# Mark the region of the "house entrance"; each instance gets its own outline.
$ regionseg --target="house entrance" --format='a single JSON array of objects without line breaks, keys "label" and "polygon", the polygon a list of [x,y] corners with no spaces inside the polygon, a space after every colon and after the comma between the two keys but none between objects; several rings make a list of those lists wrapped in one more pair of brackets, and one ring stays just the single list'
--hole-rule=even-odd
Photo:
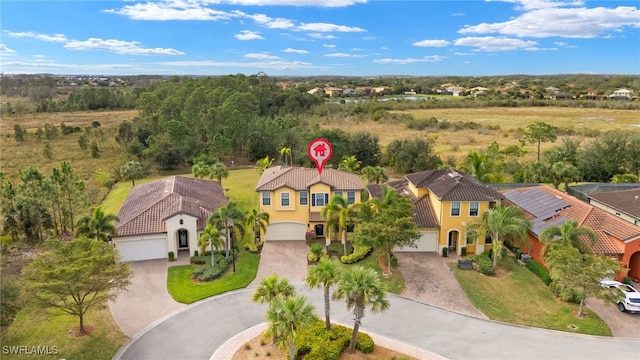
[{"label": "house entrance", "polygon": [[324,237],[324,224],[316,224],[314,227],[314,231],[317,237]]},{"label": "house entrance", "polygon": [[178,248],[180,249],[187,248],[189,247],[188,240],[188,234],[187,230],[183,229],[180,229],[178,232]]},{"label": "house entrance", "polygon": [[459,232],[455,230],[449,232],[448,237],[448,243],[449,253],[457,253],[457,245],[459,237]]}]

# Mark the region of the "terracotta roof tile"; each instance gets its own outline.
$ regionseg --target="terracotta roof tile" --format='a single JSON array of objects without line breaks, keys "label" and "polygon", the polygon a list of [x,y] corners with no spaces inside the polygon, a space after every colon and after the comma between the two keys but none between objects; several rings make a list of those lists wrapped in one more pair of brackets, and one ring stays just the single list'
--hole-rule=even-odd
[{"label": "terracotta roof tile", "polygon": [[118,215],[120,220],[115,224],[119,236],[127,236],[162,233],[166,231],[164,220],[177,214],[182,213],[198,218],[197,226],[199,230],[203,229],[209,215],[219,207],[225,205],[227,201],[220,183],[212,181],[177,176],[173,176],[137,186],[131,189]]},{"label": "terracotta roof tile", "polygon": [[427,195],[424,196],[414,200],[415,209],[414,218],[419,227],[424,228],[440,228],[432,203]]},{"label": "terracotta roof tile", "polygon": [[640,218],[640,188],[616,191],[603,192],[590,194],[589,197],[617,210],[628,214],[634,217]]},{"label": "terracotta roof tile", "polygon": [[262,175],[256,187],[256,191],[272,191],[282,187],[287,187],[297,191],[307,190],[313,185],[320,183],[326,184],[335,190],[349,190],[360,191],[364,189],[359,175],[333,169],[324,169],[321,175],[318,174],[317,169],[297,167],[291,167],[277,166],[266,169]]}]

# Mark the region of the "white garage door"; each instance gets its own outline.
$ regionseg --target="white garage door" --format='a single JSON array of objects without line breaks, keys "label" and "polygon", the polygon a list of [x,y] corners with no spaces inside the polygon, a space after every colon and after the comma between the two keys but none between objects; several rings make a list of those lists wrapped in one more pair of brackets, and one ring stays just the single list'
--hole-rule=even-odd
[{"label": "white garage door", "polygon": [[282,223],[273,223],[268,226],[266,234],[266,241],[291,240],[305,240],[306,225],[301,223],[284,222]]},{"label": "white garage door", "polygon": [[119,250],[122,261],[134,261],[155,259],[168,258],[166,238],[162,237],[160,238],[146,238],[138,239],[116,240],[116,248]]},{"label": "white garage door", "polygon": [[396,247],[393,251],[400,252],[438,252],[438,232],[420,232],[421,236],[416,242],[417,247],[408,247],[402,248]]}]

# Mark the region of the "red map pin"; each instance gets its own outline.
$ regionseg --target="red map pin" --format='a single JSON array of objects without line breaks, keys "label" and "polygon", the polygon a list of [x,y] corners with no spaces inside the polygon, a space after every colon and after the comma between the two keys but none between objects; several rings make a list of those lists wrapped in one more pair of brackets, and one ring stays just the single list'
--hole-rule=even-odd
[{"label": "red map pin", "polygon": [[318,170],[319,174],[321,174],[324,166],[329,159],[331,158],[333,151],[331,144],[326,139],[322,138],[316,138],[309,143],[307,152],[309,157],[314,161]]}]

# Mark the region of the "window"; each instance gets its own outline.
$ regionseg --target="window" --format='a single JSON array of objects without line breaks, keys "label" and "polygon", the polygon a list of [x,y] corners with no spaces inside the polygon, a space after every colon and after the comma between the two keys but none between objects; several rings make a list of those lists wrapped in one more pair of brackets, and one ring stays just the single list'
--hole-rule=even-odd
[{"label": "window", "polygon": [[335,196],[339,196],[342,197],[342,191],[336,191],[334,192]]},{"label": "window", "polygon": [[468,231],[466,234],[466,244],[468,245],[472,245],[474,244],[477,237],[477,233],[473,231]]},{"label": "window", "polygon": [[470,202],[469,215],[474,217],[478,216],[479,203],[477,202]]},{"label": "window", "polygon": [[451,205],[451,216],[460,216],[460,202],[452,202]]},{"label": "window", "polygon": [[347,192],[347,198],[348,204],[352,204],[355,203],[355,193],[354,191],[351,191]]},{"label": "window", "polygon": [[262,205],[265,206],[270,206],[271,204],[271,196],[270,192],[262,192]]},{"label": "window", "polygon": [[312,195],[312,206],[316,206],[321,207],[326,205],[329,201],[329,194],[327,193],[315,193],[313,194]]},{"label": "window", "polygon": [[281,206],[286,207],[288,207],[290,203],[289,200],[289,193],[281,193]]},{"label": "window", "polygon": [[300,199],[299,201],[300,205],[308,205],[308,192],[306,191],[301,191],[300,194]]}]

